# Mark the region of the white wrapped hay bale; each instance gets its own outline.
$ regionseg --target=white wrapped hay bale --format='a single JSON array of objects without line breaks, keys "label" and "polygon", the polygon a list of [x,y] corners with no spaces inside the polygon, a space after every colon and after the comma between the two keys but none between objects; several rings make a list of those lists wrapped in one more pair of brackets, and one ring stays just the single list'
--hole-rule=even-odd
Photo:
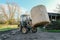
[{"label": "white wrapped hay bale", "polygon": [[46,9],[44,5],[40,5],[33,7],[31,10],[32,23],[32,25],[44,25],[50,22],[48,14]]}]

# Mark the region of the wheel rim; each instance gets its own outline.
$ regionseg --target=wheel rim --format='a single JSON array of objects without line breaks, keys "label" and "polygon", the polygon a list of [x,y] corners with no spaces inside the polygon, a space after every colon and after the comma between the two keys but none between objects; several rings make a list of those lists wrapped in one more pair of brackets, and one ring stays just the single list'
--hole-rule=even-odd
[{"label": "wheel rim", "polygon": [[26,28],[23,27],[22,30],[23,33],[26,33],[27,29],[26,31]]}]

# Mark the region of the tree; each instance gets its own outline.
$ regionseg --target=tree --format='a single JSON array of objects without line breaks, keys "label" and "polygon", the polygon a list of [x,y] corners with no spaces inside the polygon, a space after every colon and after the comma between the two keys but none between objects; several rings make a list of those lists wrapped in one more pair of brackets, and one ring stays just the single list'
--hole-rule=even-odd
[{"label": "tree", "polygon": [[[0,11],[2,15],[3,13],[3,16],[7,24],[12,23],[10,24],[14,23],[15,19],[16,21],[15,17],[17,16],[18,16],[18,20],[20,15],[20,10],[21,10],[19,6],[15,3],[11,3],[7,2],[6,6],[7,8],[4,7],[4,5],[0,5]],[[15,16],[15,14],[19,14],[18,15]],[[7,9],[7,10],[6,11],[6,9]],[[13,21],[12,22],[12,20],[13,20]]]}]

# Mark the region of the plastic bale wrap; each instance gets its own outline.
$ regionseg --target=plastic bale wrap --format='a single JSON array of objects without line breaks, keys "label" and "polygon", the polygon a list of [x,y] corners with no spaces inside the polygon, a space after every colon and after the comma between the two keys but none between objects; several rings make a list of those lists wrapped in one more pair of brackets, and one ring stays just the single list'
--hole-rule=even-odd
[{"label": "plastic bale wrap", "polygon": [[39,5],[34,7],[31,9],[31,11],[32,23],[33,27],[35,25],[44,25],[50,23],[49,17],[45,6],[43,5]]}]

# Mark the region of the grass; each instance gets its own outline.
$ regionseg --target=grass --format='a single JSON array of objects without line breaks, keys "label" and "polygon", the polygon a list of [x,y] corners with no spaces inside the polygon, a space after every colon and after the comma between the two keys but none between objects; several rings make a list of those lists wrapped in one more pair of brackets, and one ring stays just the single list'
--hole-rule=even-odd
[{"label": "grass", "polygon": [[5,31],[15,29],[19,27],[16,25],[0,25],[0,31]]},{"label": "grass", "polygon": [[46,30],[44,31],[51,32],[60,32],[60,30]]},{"label": "grass", "polygon": [[38,28],[42,31],[47,32],[60,32],[60,30],[54,30],[56,29],[52,30],[49,30],[41,28]]},{"label": "grass", "polygon": [[[16,25],[0,25],[0,31],[5,31],[15,29],[19,27]],[[60,30],[48,30],[40,28],[42,31],[53,32],[60,32]]]},{"label": "grass", "polygon": [[3,31],[12,30],[12,28],[2,28],[4,29],[0,29],[0,31]]}]

